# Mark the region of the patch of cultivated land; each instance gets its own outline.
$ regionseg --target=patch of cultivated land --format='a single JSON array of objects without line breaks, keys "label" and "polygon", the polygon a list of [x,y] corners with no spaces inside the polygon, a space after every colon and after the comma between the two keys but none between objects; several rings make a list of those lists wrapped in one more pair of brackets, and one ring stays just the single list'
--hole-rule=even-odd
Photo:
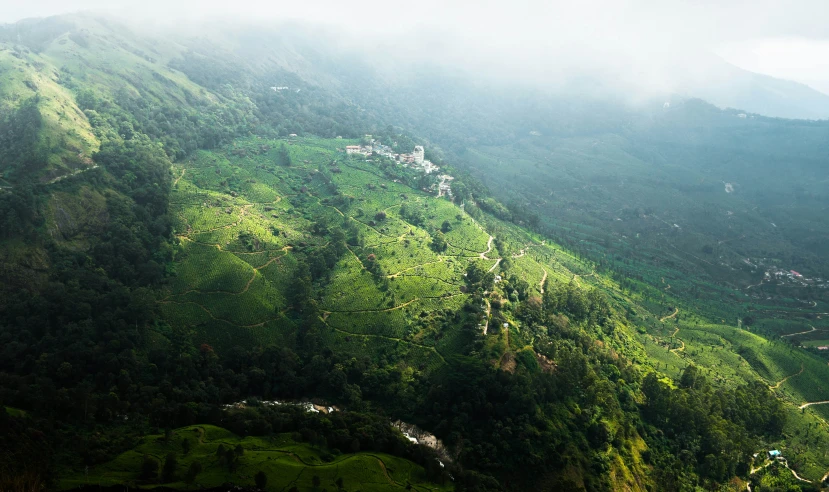
[{"label": "patch of cultivated land", "polygon": [[[176,256],[176,274],[160,306],[170,321],[198,328],[201,336],[221,349],[236,333],[244,339],[268,340],[273,326],[290,326],[291,308],[289,298],[297,254],[307,255],[330,240],[313,229],[320,220],[352,231],[345,254],[340,257],[327,280],[316,285],[319,310],[329,338],[345,342],[333,345],[342,351],[378,353],[379,340],[405,347],[410,365],[421,367],[444,363],[446,357],[465,350],[470,336],[442,332],[432,314],[459,311],[470,296],[463,293],[465,271],[472,261],[494,274],[500,273],[501,253],[493,247],[494,236],[455,204],[389,180],[374,164],[347,158],[337,150],[344,142],[313,139],[286,142],[246,139],[220,151],[201,151],[177,167],[172,201],[179,247]],[[528,283],[537,296],[545,278],[560,280],[573,275],[570,268],[556,262],[556,250],[512,225],[498,222],[498,232],[517,247],[509,255],[513,274]],[[430,249],[433,234],[448,223],[450,227],[444,234],[447,245],[445,252]],[[286,143],[293,165],[276,166],[275,149]],[[567,257],[571,266],[579,261]]]},{"label": "patch of cultivated land", "polygon": [[[302,490],[338,490],[337,482],[341,479],[344,489],[368,491],[411,490],[430,491],[451,490],[451,486],[443,487],[427,482],[424,469],[409,461],[382,453],[357,453],[334,456],[324,454],[322,450],[307,444],[293,441],[290,434],[277,434],[268,438],[238,436],[222,428],[205,425],[180,428],[173,431],[171,440],[167,441],[163,435],[151,435],[143,438],[138,445],[107,463],[89,468],[88,474],[81,470],[60,481],[59,488],[63,490],[93,484],[102,486],[130,484],[134,487],[142,487],[139,476],[145,456],[157,461],[161,471],[167,453],[174,453],[177,459],[176,478],[163,486],[184,490],[218,487],[226,482],[254,487],[254,475],[261,470],[266,474],[268,490],[287,490],[292,487]],[[220,464],[217,450],[221,444],[230,451],[241,445],[244,450],[234,471]],[[192,463],[200,463],[203,469],[191,486],[183,480]],[[182,440],[190,440],[190,452],[183,453]],[[319,478],[319,487],[314,487],[314,476]],[[144,484],[148,488],[159,484]]]}]

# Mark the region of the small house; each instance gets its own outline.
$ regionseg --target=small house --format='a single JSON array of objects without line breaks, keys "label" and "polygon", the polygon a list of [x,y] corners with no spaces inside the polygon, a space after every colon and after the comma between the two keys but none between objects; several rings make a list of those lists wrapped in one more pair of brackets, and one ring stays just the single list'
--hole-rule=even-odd
[{"label": "small house", "polygon": [[360,151],[360,147],[356,145],[348,145],[350,146],[346,146],[346,153],[348,154],[359,153]]},{"label": "small house", "polygon": [[778,450],[770,450],[769,449],[768,454],[769,459],[776,459],[782,457],[782,453]]}]

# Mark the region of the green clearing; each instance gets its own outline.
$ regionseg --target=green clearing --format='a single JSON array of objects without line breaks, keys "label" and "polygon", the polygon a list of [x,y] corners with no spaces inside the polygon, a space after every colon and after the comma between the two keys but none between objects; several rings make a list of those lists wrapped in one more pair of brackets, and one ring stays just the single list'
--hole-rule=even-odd
[{"label": "green clearing", "polygon": [[[254,475],[261,470],[267,475],[267,490],[286,490],[292,486],[300,490],[337,490],[338,479],[347,490],[377,491],[394,490],[406,490],[431,491],[452,490],[451,486],[442,487],[427,482],[424,469],[409,461],[382,453],[357,453],[332,456],[328,450],[292,440],[291,434],[277,434],[271,437],[240,437],[222,428],[206,425],[175,429],[169,442],[164,435],[147,435],[132,449],[103,464],[90,468],[87,476],[82,470],[67,474],[58,484],[61,491],[84,485],[126,485],[137,488],[150,488],[160,485],[181,490],[188,490],[194,487],[218,487],[225,483],[254,486]],[[140,480],[139,475],[146,456],[157,462],[160,471],[168,453],[175,453],[177,460],[174,481],[157,484]],[[216,451],[221,444],[230,451],[241,445],[245,452],[238,460],[237,468],[233,471],[220,464]],[[201,463],[203,470],[190,485],[184,479],[192,463]],[[182,440],[190,441],[190,451],[184,455]],[[319,477],[319,487],[314,487],[314,476]]]}]

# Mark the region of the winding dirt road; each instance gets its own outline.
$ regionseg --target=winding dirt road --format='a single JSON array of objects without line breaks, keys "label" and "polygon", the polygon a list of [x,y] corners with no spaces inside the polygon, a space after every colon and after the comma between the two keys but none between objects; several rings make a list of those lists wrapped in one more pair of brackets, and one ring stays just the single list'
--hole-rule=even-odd
[{"label": "winding dirt road", "polygon": [[173,187],[175,187],[179,182],[184,175],[186,171],[186,168],[183,168],[181,173],[176,179],[173,184]]},{"label": "winding dirt road", "polygon": [[489,237],[487,245],[487,250],[484,252],[480,253],[480,258],[483,259],[491,259],[486,256],[492,249],[492,243],[494,239],[493,235],[489,235]]},{"label": "winding dirt road", "polygon": [[804,366],[802,362],[801,365],[800,371],[795,374],[790,375],[784,378],[780,381],[778,382],[774,385],[769,386],[769,389],[772,390],[778,389],[779,387],[789,379],[793,377],[797,376],[803,373],[804,369]]},{"label": "winding dirt road", "polygon": [[660,319],[660,322],[663,322],[669,319],[671,319],[675,317],[678,313],[678,308],[675,308],[675,311],[671,314]]},{"label": "winding dirt road", "polygon": [[811,329],[806,331],[795,333],[783,335],[781,335],[781,339],[783,337],[787,337],[811,333],[818,330],[814,327],[815,326],[809,325]]},{"label": "winding dirt road", "polygon": [[816,402],[811,402],[803,404],[798,407],[799,409],[803,409],[813,405],[816,405],[829,404],[829,401],[820,401]]},{"label": "winding dirt road", "polygon": [[[798,475],[797,472],[789,467],[788,462],[784,457],[781,462],[793,475],[797,480],[808,483],[813,483],[812,481],[804,478]],[[753,474],[761,470],[778,461],[774,460],[767,460],[762,466],[750,469],[750,474]],[[750,484],[747,484],[747,490],[751,492]],[[829,474],[828,472],[821,481],[825,480],[825,479]]]},{"label": "winding dirt road", "polygon": [[[685,350],[685,346],[684,341],[680,340],[679,339],[681,346],[670,350],[670,352],[674,353],[681,352]],[[674,332],[669,336],[673,339],[679,331],[679,327],[676,327]],[[675,313],[671,316],[676,316],[676,311]]]}]

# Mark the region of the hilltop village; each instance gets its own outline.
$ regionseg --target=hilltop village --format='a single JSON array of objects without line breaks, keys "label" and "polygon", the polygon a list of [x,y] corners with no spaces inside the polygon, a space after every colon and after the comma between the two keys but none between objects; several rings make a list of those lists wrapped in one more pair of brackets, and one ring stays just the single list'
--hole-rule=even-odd
[{"label": "hilltop village", "polygon": [[[440,168],[429,160],[425,159],[425,151],[424,147],[420,145],[416,145],[411,153],[395,153],[392,148],[377,141],[370,135],[366,135],[363,139],[369,143],[361,145],[350,145],[345,147],[346,154],[351,155],[357,154],[367,157],[374,155],[384,157],[392,160],[402,166],[422,171],[423,173],[428,175],[439,172]],[[451,175],[445,174],[436,175],[439,181],[429,189],[423,190],[436,192],[438,197],[446,196],[452,199],[451,181],[455,180]]]}]

